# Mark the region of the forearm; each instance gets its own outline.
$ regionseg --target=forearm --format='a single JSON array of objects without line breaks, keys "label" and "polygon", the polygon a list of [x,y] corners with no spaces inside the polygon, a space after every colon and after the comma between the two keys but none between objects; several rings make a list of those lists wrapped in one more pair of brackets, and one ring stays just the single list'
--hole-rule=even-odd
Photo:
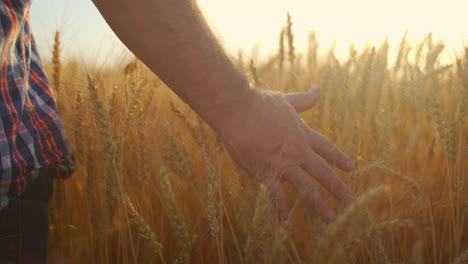
[{"label": "forearm", "polygon": [[163,0],[94,0],[95,4],[107,22],[124,44],[171,88],[178,95],[209,123],[216,128],[220,119],[233,114],[239,106],[250,97],[251,90],[244,75],[237,70],[218,43],[199,11],[195,0],[179,0],[175,1]]}]

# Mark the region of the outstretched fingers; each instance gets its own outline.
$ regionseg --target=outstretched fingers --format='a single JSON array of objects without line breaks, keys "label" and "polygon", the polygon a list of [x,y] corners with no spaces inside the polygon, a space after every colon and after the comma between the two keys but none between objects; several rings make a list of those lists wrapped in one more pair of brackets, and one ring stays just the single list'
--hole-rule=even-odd
[{"label": "outstretched fingers", "polygon": [[336,145],[323,135],[304,124],[304,126],[309,132],[309,137],[311,142],[311,146],[314,151],[322,157],[328,161],[334,164],[342,170],[347,171],[351,171],[354,167],[354,163],[352,159],[339,149]]},{"label": "outstretched fingers", "polygon": [[285,179],[288,180],[295,189],[299,194],[302,199],[305,203],[316,211],[325,221],[330,222],[334,221],[336,218],[336,214],[334,210],[330,207],[321,195],[318,190],[315,186],[308,173],[300,167],[289,168],[285,175]]},{"label": "outstretched fingers", "polygon": [[338,177],[330,166],[318,155],[314,151],[310,151],[306,154],[305,159],[302,164],[303,168],[318,181],[331,193],[341,202],[346,205],[352,203],[354,199],[351,191],[345,183]]}]

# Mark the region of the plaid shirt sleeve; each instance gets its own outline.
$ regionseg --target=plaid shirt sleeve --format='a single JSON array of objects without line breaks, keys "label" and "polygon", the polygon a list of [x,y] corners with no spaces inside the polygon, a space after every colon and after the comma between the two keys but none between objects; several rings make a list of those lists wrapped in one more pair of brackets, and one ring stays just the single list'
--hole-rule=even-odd
[{"label": "plaid shirt sleeve", "polygon": [[0,80],[0,210],[6,206],[10,200],[22,193],[33,180],[45,169],[56,168],[59,172],[60,177],[65,178],[70,176],[74,168],[74,161],[70,145],[64,130],[50,86],[37,51],[36,45],[30,28],[29,11],[31,0],[0,0],[0,61],[1,65]]}]

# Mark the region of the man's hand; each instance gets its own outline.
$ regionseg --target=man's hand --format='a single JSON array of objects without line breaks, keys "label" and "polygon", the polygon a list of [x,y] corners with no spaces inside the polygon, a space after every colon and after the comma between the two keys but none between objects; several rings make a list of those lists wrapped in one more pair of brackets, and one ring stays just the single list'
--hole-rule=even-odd
[{"label": "man's hand", "polygon": [[334,163],[341,169],[352,169],[352,161],[327,139],[304,124],[295,111],[304,111],[318,101],[319,93],[318,87],[306,93],[286,95],[262,92],[251,89],[245,76],[236,68],[217,41],[198,8],[196,0],[180,0],[176,1],[154,0],[92,0],[113,30],[126,46],[154,72],[181,98],[188,104],[216,131],[221,135],[229,152],[239,165],[249,173],[268,185],[275,205],[282,219],[288,218],[289,210],[281,180],[289,181],[303,196],[305,201],[327,220],[331,222],[335,217],[335,213],[327,204],[314,186],[310,176],[314,177],[340,200],[346,204],[352,201],[352,195],[346,186],[335,174],[325,160]]},{"label": "man's hand", "polygon": [[224,125],[219,127],[219,131],[232,158],[250,175],[255,177],[267,186],[270,192],[272,201],[281,219],[286,220],[291,212],[287,201],[282,181],[287,181],[293,186],[307,204],[312,208],[326,221],[333,221],[336,217],[335,212],[320,195],[311,178],[311,175],[340,201],[345,204],[351,203],[353,199],[351,191],[334,172],[327,162],[333,163],[342,170],[353,170],[353,161],[326,138],[306,125],[300,118],[297,113],[312,107],[320,97],[320,87],[315,87],[306,92],[291,94],[270,93],[260,92],[254,93],[253,98],[246,107],[224,121]]}]

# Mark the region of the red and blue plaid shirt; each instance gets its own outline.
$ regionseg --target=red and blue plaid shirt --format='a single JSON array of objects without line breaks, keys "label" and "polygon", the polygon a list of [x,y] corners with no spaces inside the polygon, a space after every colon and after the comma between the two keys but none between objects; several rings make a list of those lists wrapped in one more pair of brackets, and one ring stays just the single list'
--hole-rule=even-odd
[{"label": "red and blue plaid shirt", "polygon": [[69,142],[65,133],[49,83],[44,71],[30,27],[29,12],[32,0],[0,0],[0,61],[1,65],[0,82],[0,209],[4,208],[10,200],[23,192],[27,187],[43,170],[55,167],[60,173],[60,177],[69,177],[74,169],[74,162]]}]

